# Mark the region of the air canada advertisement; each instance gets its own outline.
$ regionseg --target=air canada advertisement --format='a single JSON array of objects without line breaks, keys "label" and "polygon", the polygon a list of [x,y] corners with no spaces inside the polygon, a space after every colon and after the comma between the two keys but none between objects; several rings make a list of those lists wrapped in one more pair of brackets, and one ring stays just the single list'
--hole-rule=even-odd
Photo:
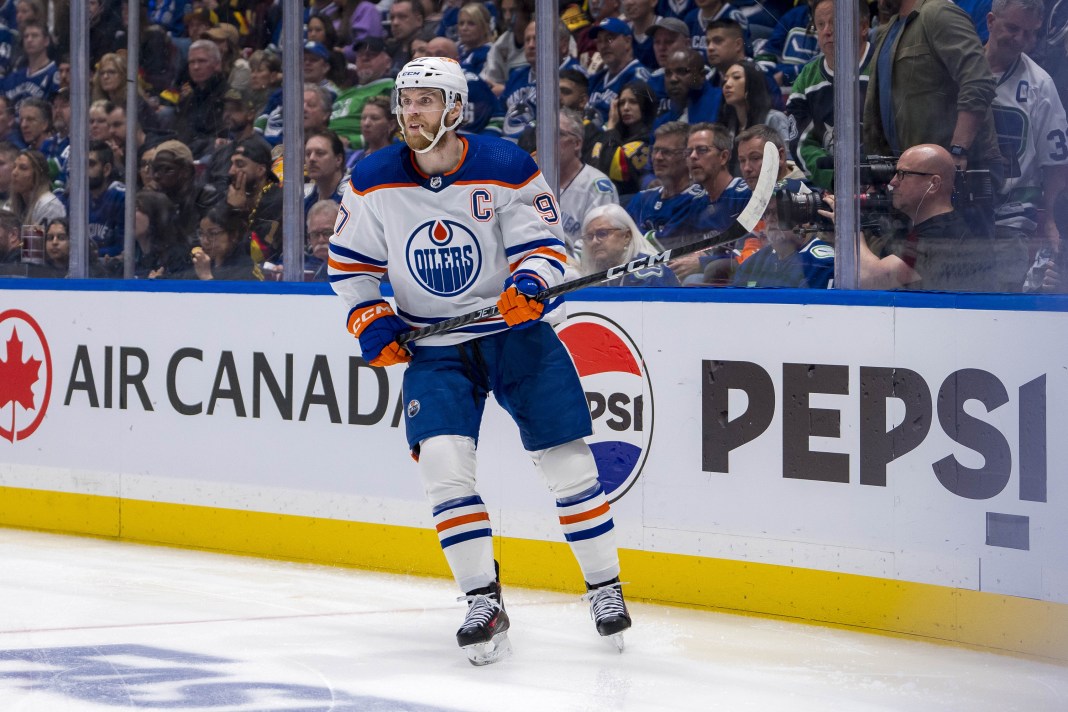
[{"label": "air canada advertisement", "polygon": [[[568,317],[556,326],[581,378],[595,428],[589,442],[627,546],[692,555],[776,563],[1068,602],[1068,447],[1062,434],[1068,430],[1068,316],[1062,312],[973,310],[873,306],[583,300],[581,293],[569,300]],[[344,308],[332,296],[9,290],[0,292],[0,486],[96,493],[86,482],[167,483],[159,489],[138,487],[139,496],[215,505],[218,492],[298,492],[311,499],[354,498],[400,525],[426,526],[416,474],[403,440],[402,366],[386,370],[368,367],[344,329]],[[479,470],[507,534],[556,540],[557,534],[537,523],[545,495],[504,411],[494,405],[488,408],[481,436]],[[287,515],[292,497],[275,497],[269,511]],[[125,484],[107,493],[131,492]]]}]

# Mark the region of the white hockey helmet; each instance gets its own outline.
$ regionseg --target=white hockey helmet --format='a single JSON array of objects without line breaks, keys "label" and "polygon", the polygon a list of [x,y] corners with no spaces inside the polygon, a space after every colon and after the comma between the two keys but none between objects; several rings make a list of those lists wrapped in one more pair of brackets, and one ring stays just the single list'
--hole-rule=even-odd
[{"label": "white hockey helmet", "polygon": [[395,113],[400,113],[399,98],[401,90],[412,88],[435,88],[443,92],[447,111],[452,109],[457,98],[462,104],[466,104],[468,96],[468,85],[463,70],[455,60],[442,57],[422,57],[408,62],[397,75],[393,95],[393,109]]},{"label": "white hockey helmet", "polygon": [[430,146],[418,152],[430,151],[445,132],[456,128],[462,120],[462,113],[452,125],[446,125],[446,116],[457,104],[466,105],[468,98],[468,84],[463,70],[455,60],[443,57],[422,57],[408,62],[397,75],[392,95],[392,111],[397,117],[398,124],[403,128],[401,97],[402,90],[416,88],[428,88],[442,90],[445,106],[438,132]]}]

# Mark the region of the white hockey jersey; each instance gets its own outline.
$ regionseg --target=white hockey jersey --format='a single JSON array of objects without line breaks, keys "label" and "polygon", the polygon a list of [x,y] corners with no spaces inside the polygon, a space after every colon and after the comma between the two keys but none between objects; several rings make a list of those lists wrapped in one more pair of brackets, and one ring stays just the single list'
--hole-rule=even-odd
[{"label": "white hockey jersey", "polygon": [[[521,270],[537,273],[549,287],[561,283],[567,258],[558,204],[531,156],[510,142],[487,136],[462,136],[464,152],[458,167],[446,175],[428,176],[417,167],[412,150],[400,143],[374,153],[356,164],[331,240],[328,267],[332,286],[352,310],[382,300],[381,281],[386,276],[394,294],[397,314],[415,329],[496,304],[508,276]],[[450,345],[508,328],[499,316],[422,340],[425,345]],[[562,317],[561,299],[545,305],[545,318],[551,322]]]},{"label": "white hockey jersey", "polygon": [[1042,167],[1068,165],[1068,122],[1056,88],[1050,76],[1025,54],[1021,54],[1009,69],[999,78],[992,108],[1001,151],[1008,164],[1003,191],[1007,199],[1006,205],[999,209],[998,222],[1012,224],[1013,213],[1025,208],[1032,210],[1041,206]]}]

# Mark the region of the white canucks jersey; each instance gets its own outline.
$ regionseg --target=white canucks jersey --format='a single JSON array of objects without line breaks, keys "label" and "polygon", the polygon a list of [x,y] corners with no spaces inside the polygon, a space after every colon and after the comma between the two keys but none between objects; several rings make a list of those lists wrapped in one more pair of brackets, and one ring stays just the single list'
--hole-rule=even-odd
[{"label": "white canucks jersey", "polygon": [[1013,64],[999,79],[992,107],[1001,151],[1008,164],[1003,191],[1009,203],[1017,207],[1039,207],[1043,180],[1042,167],[1068,165],[1068,122],[1056,88],[1050,76],[1025,54],[1021,54]]},{"label": "white canucks jersey", "polygon": [[[413,152],[404,144],[395,144],[372,154],[357,164],[342,202],[331,245],[328,265],[331,284],[351,310],[382,299],[381,284],[386,276],[393,291],[398,316],[416,328],[495,305],[510,274],[523,271],[536,273],[549,287],[561,282],[567,257],[558,203],[530,155],[506,140],[483,136],[462,136],[464,152],[458,167],[446,175],[426,176],[416,165]],[[508,328],[501,317],[495,316],[456,330],[425,338],[425,345],[449,345]],[[545,319],[552,321],[561,317],[560,298],[546,305]]]}]

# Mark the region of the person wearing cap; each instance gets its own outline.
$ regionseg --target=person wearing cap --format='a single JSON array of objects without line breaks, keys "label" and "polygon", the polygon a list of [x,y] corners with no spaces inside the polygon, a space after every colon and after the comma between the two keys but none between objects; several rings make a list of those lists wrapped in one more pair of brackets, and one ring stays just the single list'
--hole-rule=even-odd
[{"label": "person wearing cap", "polygon": [[660,103],[658,111],[664,111],[668,105],[665,83],[665,74],[664,69],[668,57],[673,53],[689,49],[692,44],[688,26],[682,21],[674,17],[660,17],[649,31],[652,36],[652,46],[658,69],[652,71],[647,82]]},{"label": "person wearing cap", "polygon": [[223,97],[227,89],[226,76],[222,70],[222,56],[218,47],[212,40],[202,39],[196,41],[190,46],[187,64],[190,83],[183,85],[176,112],[175,130],[178,138],[190,148],[195,158],[200,158],[213,149],[215,137],[223,130],[222,116],[224,107]]},{"label": "person wearing cap", "polygon": [[250,242],[252,259],[258,266],[267,261],[279,261],[281,257],[282,242],[281,229],[282,207],[282,192],[272,168],[271,146],[259,136],[253,136],[238,143],[231,157],[230,184],[225,201],[232,211],[240,215],[244,221],[245,235]]},{"label": "person wearing cap", "polygon": [[390,75],[392,59],[386,50],[386,44],[381,38],[371,37],[355,43],[357,76],[359,83],[339,93],[334,103],[329,122],[329,128],[337,133],[348,145],[351,150],[363,149],[363,141],[360,128],[363,107],[371,96],[390,96],[396,83]]},{"label": "person wearing cap", "polygon": [[206,7],[201,7],[188,12],[183,16],[182,23],[184,26],[185,35],[188,39],[190,43],[203,39],[206,32],[218,23],[218,18],[216,14]]},{"label": "person wearing cap", "polygon": [[580,29],[572,29],[572,34],[577,46],[577,57],[584,67],[590,72],[596,72],[600,67],[600,60],[594,37],[590,33],[602,20],[611,17],[619,17],[621,10],[620,0],[590,0],[588,9],[589,23]]},{"label": "person wearing cap", "polygon": [[595,41],[603,63],[603,68],[591,77],[589,88],[589,105],[598,112],[602,120],[606,120],[612,101],[616,99],[621,88],[634,80],[647,81],[650,73],[634,56],[631,26],[619,18],[611,17],[602,20],[590,30],[591,34]]},{"label": "person wearing cap", "polygon": [[240,90],[248,88],[250,82],[251,70],[248,62],[240,53],[240,34],[238,28],[228,23],[221,23],[205,32],[204,37],[216,43],[220,50],[222,58],[222,71],[228,78],[227,83],[229,87]]},{"label": "person wearing cap", "polygon": [[330,78],[332,66],[332,54],[330,49],[318,42],[310,41],[304,43],[303,56],[304,82],[320,85],[330,90],[334,98],[338,95],[339,89],[336,83]]},{"label": "person wearing cap", "polygon": [[175,205],[174,221],[183,236],[192,239],[201,218],[214,205],[219,203],[223,195],[211,182],[200,186],[195,179],[194,159],[189,147],[180,141],[171,139],[160,143],[154,147],[149,167],[153,183],[158,191],[166,195]]},{"label": "person wearing cap", "polygon": [[221,195],[225,193],[229,185],[230,159],[237,144],[242,141],[256,134],[254,123],[256,116],[256,109],[251,91],[229,88],[224,95],[223,124],[227,134],[215,139],[215,146],[204,177],[205,181],[214,185]]},{"label": "person wearing cap", "polygon": [[660,18],[656,15],[657,0],[627,0],[622,3],[623,16],[631,27],[633,44],[635,57],[650,71],[656,70],[659,66],[653,50],[653,34],[652,29]]}]

